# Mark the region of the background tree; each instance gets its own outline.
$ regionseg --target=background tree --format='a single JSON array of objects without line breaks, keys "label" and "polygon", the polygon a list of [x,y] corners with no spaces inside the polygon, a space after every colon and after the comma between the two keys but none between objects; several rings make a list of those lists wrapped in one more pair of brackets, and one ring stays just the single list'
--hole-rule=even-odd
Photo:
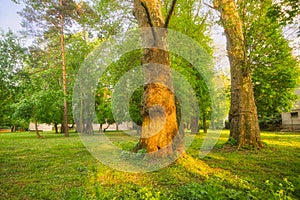
[{"label": "background tree", "polygon": [[[250,14],[243,19],[245,25],[248,54],[247,55],[250,61],[250,66],[253,70],[252,79],[254,86],[254,93],[258,114],[261,124],[268,123],[279,124],[281,117],[281,112],[289,110],[292,108],[293,104],[297,98],[297,96],[294,92],[298,85],[299,81],[299,67],[296,59],[292,54],[288,43],[284,36],[282,29],[282,25],[276,21],[272,20],[268,15],[269,10],[272,5],[272,1],[262,1],[259,8],[256,7],[257,3],[249,2],[247,6]],[[251,19],[255,16],[255,20]]]},{"label": "background tree", "polygon": [[[97,38],[92,38],[88,39],[85,37],[83,37],[87,34],[83,32],[85,31],[79,31],[79,32],[68,35],[66,39],[66,61],[68,73],[68,78],[69,82],[67,86],[68,94],[69,92],[68,99],[70,105],[71,103],[71,98],[75,80],[79,69],[81,65],[90,52],[101,42],[101,40]],[[91,120],[84,119],[86,120],[81,120],[87,122],[85,123],[77,123],[76,126],[77,131],[80,132],[85,131],[87,127],[88,128],[90,129],[89,132],[93,131],[92,130],[92,124],[94,119],[89,119]],[[78,110],[74,111],[73,109],[73,112],[77,112],[82,113],[82,110]],[[69,114],[69,117],[72,118],[72,114]],[[82,114],[81,113],[81,118],[83,118]]]},{"label": "background tree", "polygon": [[23,73],[23,67],[24,61],[27,57],[26,53],[26,49],[22,47],[20,43],[20,39],[10,31],[6,32],[6,33],[2,30],[0,30],[0,52],[1,56],[0,63],[0,99],[1,97],[0,106],[1,110],[0,119],[0,126],[11,127],[12,131],[14,131],[17,125],[27,125],[22,122],[17,120],[12,117],[13,111],[11,105],[19,99],[17,98],[18,94],[22,92],[22,88],[21,81],[23,77],[26,77],[26,74]]},{"label": "background tree", "polygon": [[82,1],[78,4],[72,0],[41,0],[35,1],[31,0],[27,1],[23,1],[25,7],[20,14],[23,18],[23,26],[25,29],[24,35],[33,35],[42,47],[53,53],[53,55],[56,53],[55,59],[57,67],[61,65],[63,95],[64,99],[63,104],[64,122],[62,126],[66,137],[68,134],[68,124],[72,121],[67,119],[70,114],[68,112],[68,102],[70,97],[67,80],[67,65],[65,48],[67,37],[81,29],[82,33],[82,37],[86,40],[88,34],[97,21],[98,17],[88,3]]},{"label": "background tree", "polygon": [[[212,55],[213,51],[212,46],[212,40],[208,34],[209,26],[207,18],[207,12],[202,11],[202,5],[196,0],[177,0],[172,20],[170,22],[169,28],[182,32],[190,37],[201,45],[211,57],[206,59],[212,59]],[[199,112],[191,112],[190,120],[188,119],[187,123],[190,123],[191,133],[199,133],[199,117],[200,117],[204,131],[206,134],[208,126],[208,122],[210,118],[211,110],[211,105],[210,92],[204,79],[199,73],[194,66],[175,55],[171,53],[171,66],[176,70],[183,74],[193,88],[196,93],[198,100],[200,109]],[[169,8],[167,1],[165,1],[163,8],[165,8],[165,12],[167,13]],[[214,71],[212,65],[207,65],[206,68],[211,69],[207,71]],[[190,98],[183,101],[190,101]]]},{"label": "background tree", "polygon": [[[43,51],[37,47],[29,47],[29,54],[28,58],[25,63],[24,72],[29,75],[24,79],[21,80],[21,84],[23,87],[22,93],[18,94],[18,100],[13,106],[15,110],[14,113],[14,117],[22,119],[28,122],[34,121],[36,128],[38,122],[50,124],[54,124],[57,133],[57,125],[63,121],[63,116],[62,112],[63,108],[63,97],[61,89],[61,71],[57,71],[53,65],[53,59],[49,59],[51,55]],[[40,137],[38,131],[37,133],[38,137]]]},{"label": "background tree", "polygon": [[230,136],[229,140],[232,139],[237,142],[237,147],[240,148],[244,146],[250,146],[257,149],[263,147],[261,140],[256,106],[255,103],[251,75],[251,70],[249,66],[249,59],[247,58],[246,41],[242,18],[239,12],[235,1],[231,0],[215,0],[213,2],[215,7],[221,14],[220,18],[224,28],[227,39],[227,50],[230,62],[231,76],[231,101],[229,117],[230,125]]},{"label": "background tree", "polygon": [[[66,137],[68,137],[68,119],[67,88],[67,77],[65,53],[65,34],[70,32],[72,25],[77,21],[75,21],[78,17],[77,11],[78,7],[76,3],[72,0],[40,0],[36,1],[31,0],[27,1],[24,1],[25,7],[21,13],[20,13],[24,20],[23,25],[26,30],[26,34],[31,33],[35,36],[43,37],[44,45],[48,39],[52,38],[56,38],[56,43],[51,48],[56,48],[59,53],[56,55],[60,56],[60,63],[62,70],[62,85],[64,97],[63,111],[64,115],[63,131],[64,131]],[[68,31],[68,27],[70,28]]]},{"label": "background tree", "polygon": [[[238,147],[245,145],[249,145],[255,148],[262,147],[259,136],[259,130],[256,125],[256,112],[256,107],[251,103],[252,108],[246,109],[246,114],[243,114],[243,104],[236,106],[241,101],[246,101],[247,97],[243,100],[243,94],[235,96],[238,92],[247,93],[249,98],[252,99],[252,84],[254,88],[255,103],[258,107],[258,116],[262,121],[276,118],[281,111],[290,108],[295,98],[293,91],[297,86],[297,82],[299,75],[299,71],[296,60],[292,57],[290,49],[287,42],[284,38],[281,29],[280,24],[268,18],[268,10],[272,5],[272,1],[262,1],[254,2],[246,1],[238,1],[237,5],[232,1],[215,1],[215,6],[221,11],[221,20],[223,24],[228,41],[227,47],[231,66],[231,109],[230,113],[231,127],[231,137],[238,143]],[[247,87],[244,83],[246,77],[251,78]],[[252,120],[255,124],[243,120],[243,118]],[[238,127],[248,127],[248,132]],[[243,115],[248,116],[247,112],[254,117],[243,117]],[[247,138],[243,139],[246,132]],[[237,119],[232,121],[235,117]]]}]

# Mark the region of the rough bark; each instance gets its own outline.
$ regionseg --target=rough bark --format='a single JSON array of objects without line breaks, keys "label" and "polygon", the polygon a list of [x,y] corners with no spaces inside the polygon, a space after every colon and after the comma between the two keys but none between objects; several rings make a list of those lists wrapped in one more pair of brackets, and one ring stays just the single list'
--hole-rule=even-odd
[{"label": "rough bark", "polygon": [[166,38],[167,32],[156,27],[165,27],[165,24],[161,9],[161,4],[160,0],[134,0],[134,14],[138,22],[139,27],[151,27],[153,31],[149,32],[141,31],[142,40],[146,46],[152,46],[152,48],[144,48],[143,55],[141,61],[143,65],[145,85],[143,95],[143,106],[142,115],[143,119],[142,128],[142,134],[136,150],[144,148],[148,152],[152,152],[154,157],[165,157],[171,155],[173,155],[174,149],[178,150],[172,143],[173,139],[178,133],[178,128],[176,116],[176,109],[170,65],[169,53],[167,50],[167,45]]},{"label": "rough bark", "polygon": [[227,50],[229,58],[231,70],[231,103],[229,116],[230,126],[230,140],[235,139],[238,148],[249,146],[257,149],[262,147],[256,106],[255,103],[252,83],[251,78],[251,72],[248,66],[248,60],[246,54],[246,49],[245,40],[242,27],[242,22],[237,10],[236,4],[234,0],[214,0],[214,7],[219,10],[227,39]]}]

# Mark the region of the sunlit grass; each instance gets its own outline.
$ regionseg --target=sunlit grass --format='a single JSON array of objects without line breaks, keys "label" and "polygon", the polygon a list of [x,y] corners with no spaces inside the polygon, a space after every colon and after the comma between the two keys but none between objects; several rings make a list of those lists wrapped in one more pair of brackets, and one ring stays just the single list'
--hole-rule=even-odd
[{"label": "sunlit grass", "polygon": [[[48,133],[43,133],[44,139],[37,139],[34,133],[0,133],[0,199],[140,199],[289,199],[298,199],[300,195],[300,133],[275,133],[263,132],[262,137],[266,147],[259,151],[227,151],[221,148],[228,138],[229,131],[222,131],[215,149],[202,159],[199,158],[199,153],[205,137],[203,133],[195,137],[187,155],[179,159],[168,167],[149,173],[126,173],[109,168],[98,161],[88,152],[76,133],[71,133],[71,137],[67,138],[60,134]],[[120,132],[106,132],[109,139],[120,148],[128,150],[135,145],[138,137],[132,137]],[[185,138],[190,139],[194,136],[187,134]]]}]

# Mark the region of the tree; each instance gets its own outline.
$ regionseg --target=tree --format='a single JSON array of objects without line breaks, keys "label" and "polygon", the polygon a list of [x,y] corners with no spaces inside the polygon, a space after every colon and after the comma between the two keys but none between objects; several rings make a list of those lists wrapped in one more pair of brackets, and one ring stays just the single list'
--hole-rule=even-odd
[{"label": "tree", "polygon": [[[299,71],[296,60],[292,57],[290,49],[286,40],[285,40],[279,23],[273,20],[268,17],[268,12],[272,5],[272,1],[260,1],[256,2],[248,1],[238,1],[237,4],[233,1],[225,1],[215,1],[215,7],[218,8],[221,14],[221,21],[223,24],[227,38],[227,46],[231,67],[231,106],[230,110],[231,130],[230,138],[233,138],[237,143],[239,148],[245,145],[248,145],[257,148],[263,147],[260,141],[259,130],[257,127],[257,110],[260,121],[266,121],[276,118],[280,112],[291,107],[292,101],[295,97],[293,91],[297,86]],[[254,94],[255,104],[252,101]],[[244,105],[245,101],[250,107]],[[245,132],[248,136],[244,138]],[[253,93],[252,86],[255,88]],[[243,127],[249,130],[243,130]]]},{"label": "tree", "polygon": [[176,1],[172,1],[172,8],[165,20],[162,13],[161,1],[156,0],[146,1],[136,0],[134,2],[134,15],[138,22],[139,27],[151,27],[152,34],[141,32],[143,42],[148,45],[154,43],[153,47],[144,49],[141,61],[143,65],[145,79],[145,83],[143,96],[142,111],[143,122],[142,127],[142,135],[136,150],[144,148],[150,153],[155,153],[152,155],[159,157],[165,157],[173,154],[174,151],[182,151],[182,145],[175,144],[173,150],[172,141],[178,133],[178,128],[176,114],[176,110],[172,79],[171,78],[171,74],[169,54],[167,50],[167,44],[165,39],[167,31],[159,28],[167,28]]},{"label": "tree", "polygon": [[[114,114],[114,118],[117,124],[130,121],[134,123],[134,128],[136,128],[139,133],[142,125],[141,106],[143,90],[143,86],[139,86],[136,84],[142,84],[143,82],[141,75],[140,64],[140,59],[142,54],[142,50],[136,50],[127,53],[123,55],[120,59],[107,68],[106,79],[104,82],[109,86],[109,84],[113,92],[112,99],[110,99],[111,102],[115,102],[111,105],[112,110]],[[129,104],[124,103],[125,98],[129,103]],[[124,85],[128,90],[124,91]],[[134,87],[134,91],[130,90]],[[109,89],[109,87],[106,88]]]},{"label": "tree", "polygon": [[230,125],[230,136],[229,140],[233,139],[237,143],[237,147],[240,148],[246,146],[250,146],[257,149],[261,148],[263,145],[261,141],[259,124],[252,83],[251,72],[249,65],[249,60],[247,57],[246,40],[244,32],[243,22],[239,12],[235,1],[231,0],[213,0],[214,6],[221,14],[220,18],[224,28],[227,39],[227,50],[230,62],[231,78],[231,101],[229,117]]},{"label": "tree", "polygon": [[[254,94],[257,107],[258,115],[260,122],[265,123],[275,123],[279,124],[281,117],[281,112],[290,110],[298,96],[293,91],[298,87],[299,79],[299,69],[297,61],[292,54],[288,43],[283,34],[282,27],[276,20],[271,19],[268,15],[269,10],[272,5],[272,1],[264,1],[260,3],[259,9],[254,7],[254,3],[249,3],[248,7],[251,7],[251,15],[243,19],[244,23],[248,24],[246,30],[246,36],[248,52],[247,55],[250,61],[250,66],[253,71],[252,78],[254,89]],[[255,15],[255,21],[250,18]]]},{"label": "tree", "polygon": [[[68,129],[68,113],[67,94],[67,74],[66,67],[65,48],[65,32],[64,34],[65,26],[65,14],[62,12],[59,13],[60,23],[59,22],[60,30],[60,36],[61,52],[62,70],[63,87],[64,103],[64,107],[63,105],[64,111],[64,120],[63,127],[66,138],[67,137],[69,136]],[[63,10],[63,0],[60,0],[59,5],[60,5],[60,9]]]},{"label": "tree", "polygon": [[[60,77],[61,72],[54,69],[52,65],[54,65],[51,58],[49,52],[46,53],[37,47],[31,46],[28,52],[28,57],[25,62],[23,72],[27,74],[27,77],[20,80],[23,88],[21,93],[17,96],[18,100],[12,105],[14,109],[14,118],[23,120],[29,122],[34,121],[37,127],[38,122],[50,124],[54,124],[57,132],[57,125],[63,121],[62,109],[63,101],[63,95],[61,90]],[[37,129],[36,130],[37,135],[40,139],[40,136]]]},{"label": "tree", "polygon": [[[59,2],[56,0],[41,0],[35,1],[32,0],[28,1],[24,1],[26,6],[20,14],[25,20],[23,25],[28,31],[32,33],[36,36],[41,36],[41,33],[46,40],[53,37],[57,39],[57,43],[56,48],[60,47],[60,53],[62,70],[63,90],[64,97],[63,114],[64,118],[63,129],[66,137],[69,137],[68,130],[68,115],[67,92],[67,79],[65,51],[65,35],[67,26],[71,26],[77,16],[76,15],[76,11],[77,7],[76,3],[72,0],[59,0]],[[57,34],[59,35],[59,39],[57,38]]]},{"label": "tree", "polygon": [[[79,68],[84,61],[87,56],[94,48],[96,46],[102,41],[97,38],[87,40],[87,38],[83,36],[85,35],[84,30],[82,32],[78,32],[70,35],[69,34],[66,40],[66,61],[68,73],[68,83],[67,87],[68,93],[68,98],[69,102],[71,102],[70,98],[71,96],[71,92],[74,87],[74,84]],[[81,107],[79,110],[73,110],[73,112],[79,112],[80,118],[84,119],[76,123],[76,128],[78,132],[92,132],[92,124],[94,119],[86,119],[89,117],[83,116]],[[69,118],[73,117],[71,116],[69,115]],[[87,127],[90,130],[86,130]]]},{"label": "tree", "polygon": [[[194,40],[198,42],[206,51],[211,58],[213,51],[211,45],[211,38],[205,33],[208,29],[207,15],[200,12],[202,5],[196,0],[178,0],[176,6],[173,16],[174,16],[170,22],[169,28],[174,29],[178,31],[183,32]],[[207,121],[209,120],[211,112],[211,105],[210,92],[203,77],[199,73],[194,66],[175,55],[171,53],[171,66],[175,69],[181,72],[189,82],[193,89],[196,93],[200,108],[199,112],[192,112],[189,120],[192,134],[193,133],[199,133],[199,116],[201,120],[203,128],[205,133],[207,133],[208,124]],[[211,69],[207,71],[213,71],[212,65],[207,65],[206,68]],[[164,8],[167,7],[168,2],[164,2],[165,5]],[[190,101],[187,96],[187,99],[182,101]],[[167,13],[168,10],[164,11]]]},{"label": "tree", "polygon": [[[61,74],[61,69],[57,69],[57,50],[50,47],[57,42],[51,38],[48,43],[49,46],[43,47],[44,50],[38,47],[34,46],[29,47],[28,55],[23,70],[24,73],[28,74],[27,78],[21,80],[20,84],[23,88],[22,92],[18,96],[18,101],[13,106],[15,110],[14,115],[15,119],[21,119],[29,123],[30,120],[38,123],[54,124],[56,133],[58,130],[57,126],[63,122],[63,92],[61,89],[62,85]],[[69,81],[67,86],[68,90],[72,89],[76,74],[81,63],[85,58],[85,56],[94,48],[92,47],[98,43],[98,40],[90,42],[86,42],[81,35],[81,33],[78,33],[67,36],[66,40],[66,62],[68,67],[69,75],[68,74]],[[68,115],[69,122],[72,122],[72,115]],[[68,96],[68,102],[70,102],[70,96]]]},{"label": "tree", "polygon": [[26,49],[22,47],[20,43],[20,39],[10,31],[6,33],[0,29],[0,52],[1,56],[0,63],[0,99],[1,97],[0,106],[1,113],[0,116],[0,126],[10,126],[13,131],[19,122],[12,117],[13,111],[11,104],[15,103],[18,99],[17,98],[18,94],[22,92],[22,87],[21,82],[22,78],[27,75],[23,73],[24,61],[27,57],[26,53]]}]

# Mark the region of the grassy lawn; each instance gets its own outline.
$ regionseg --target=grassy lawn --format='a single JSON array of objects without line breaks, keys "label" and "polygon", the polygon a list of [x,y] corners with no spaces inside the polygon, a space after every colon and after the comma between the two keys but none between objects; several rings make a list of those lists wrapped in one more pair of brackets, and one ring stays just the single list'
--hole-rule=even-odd
[{"label": "grassy lawn", "polygon": [[[167,167],[151,173],[127,173],[114,170],[97,161],[87,150],[76,133],[71,133],[70,138],[65,138],[61,135],[50,133],[43,133],[44,139],[37,139],[34,133],[0,133],[0,199],[127,199],[300,199],[300,133],[279,133],[263,132],[262,137],[266,147],[259,151],[233,151],[229,148],[222,148],[228,136],[228,131],[224,131],[221,136],[214,150],[201,160],[198,156],[204,135],[197,136],[188,151],[188,155],[179,159],[174,163]],[[118,131],[108,133],[111,140],[126,148],[135,141],[127,141],[122,144],[122,138],[128,137]]]}]

